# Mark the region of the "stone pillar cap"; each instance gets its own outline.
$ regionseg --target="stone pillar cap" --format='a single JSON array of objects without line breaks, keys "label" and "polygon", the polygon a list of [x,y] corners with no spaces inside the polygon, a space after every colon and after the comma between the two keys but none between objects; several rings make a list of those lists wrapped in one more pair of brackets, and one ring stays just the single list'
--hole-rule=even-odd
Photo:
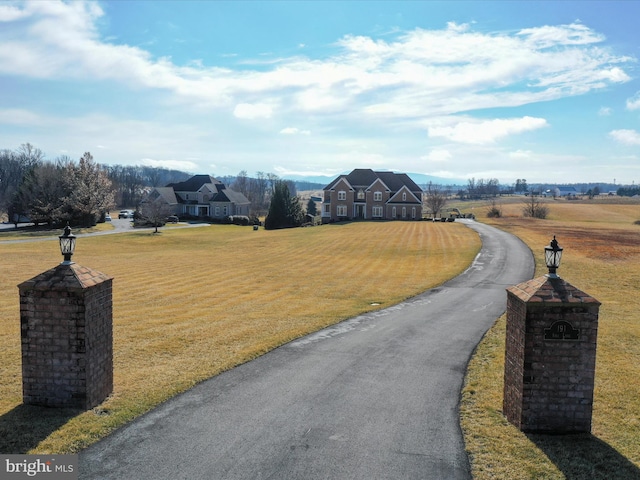
[{"label": "stone pillar cap", "polygon": [[601,303],[590,295],[580,290],[561,278],[553,278],[545,275],[513,286],[506,289],[507,291],[523,301],[529,303],[554,304],[585,304],[601,305]]},{"label": "stone pillar cap", "polygon": [[105,274],[87,267],[84,267],[76,263],[70,264],[60,264],[55,267],[32,278],[18,285],[19,291],[30,290],[81,290],[92,287],[105,281],[111,280],[114,278]]}]

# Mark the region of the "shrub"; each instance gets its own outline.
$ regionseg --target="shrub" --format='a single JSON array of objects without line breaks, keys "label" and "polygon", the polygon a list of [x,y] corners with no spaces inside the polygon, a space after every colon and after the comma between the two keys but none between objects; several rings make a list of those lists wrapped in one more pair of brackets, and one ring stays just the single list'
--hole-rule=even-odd
[{"label": "shrub", "polygon": [[500,205],[494,200],[492,200],[491,204],[487,213],[487,217],[490,218],[501,218],[502,216],[502,211]]},{"label": "shrub", "polygon": [[247,226],[251,224],[251,219],[247,216],[239,215],[235,215],[233,216],[229,216],[225,218],[225,223],[244,226]]},{"label": "shrub", "polygon": [[523,212],[523,216],[526,217],[541,219],[545,219],[547,217],[549,212],[549,208],[541,203],[542,202],[532,195],[524,203]]}]

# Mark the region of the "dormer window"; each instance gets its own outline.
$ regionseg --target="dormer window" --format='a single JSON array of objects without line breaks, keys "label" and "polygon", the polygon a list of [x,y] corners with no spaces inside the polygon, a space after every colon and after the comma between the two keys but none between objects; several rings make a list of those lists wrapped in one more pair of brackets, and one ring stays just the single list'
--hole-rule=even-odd
[{"label": "dormer window", "polygon": [[402,197],[402,201],[406,201],[407,197],[407,196],[406,192],[403,192]]},{"label": "dormer window", "polygon": [[363,190],[359,190],[357,194],[358,201],[359,200],[364,200],[365,198],[365,194]]}]

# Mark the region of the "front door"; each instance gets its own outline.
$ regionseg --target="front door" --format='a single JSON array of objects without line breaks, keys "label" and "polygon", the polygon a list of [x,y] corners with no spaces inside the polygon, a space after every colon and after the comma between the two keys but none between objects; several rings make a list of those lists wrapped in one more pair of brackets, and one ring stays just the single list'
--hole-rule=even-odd
[{"label": "front door", "polygon": [[357,204],[355,205],[356,209],[356,218],[360,219],[364,219],[365,217],[365,205],[361,204]]}]

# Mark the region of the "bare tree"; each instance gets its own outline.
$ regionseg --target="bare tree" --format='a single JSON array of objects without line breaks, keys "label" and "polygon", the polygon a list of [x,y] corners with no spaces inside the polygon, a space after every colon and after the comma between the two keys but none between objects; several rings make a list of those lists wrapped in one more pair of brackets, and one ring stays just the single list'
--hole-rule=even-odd
[{"label": "bare tree", "polygon": [[502,209],[500,205],[495,198],[492,198],[489,207],[487,211],[487,217],[490,218],[498,218],[502,217]]},{"label": "bare tree", "polygon": [[18,217],[23,214],[17,199],[18,192],[23,181],[24,176],[42,163],[44,156],[43,152],[39,149],[34,147],[31,144],[27,143],[21,145],[16,151],[6,150],[0,151],[0,212],[6,212],[11,220]]},{"label": "bare tree", "polygon": [[432,215],[432,218],[435,218],[446,204],[448,197],[447,192],[437,185],[435,185],[430,181],[423,196],[426,209],[430,211]]},{"label": "bare tree", "polygon": [[102,169],[100,165],[94,162],[91,154],[87,151],[79,161],[78,165],[70,164],[67,168],[65,178],[67,182],[69,193],[65,200],[67,210],[72,220],[84,226],[93,226],[101,215],[115,206],[115,195],[111,180],[109,179],[106,171]]},{"label": "bare tree", "polygon": [[539,198],[538,198],[531,193],[528,198],[524,201],[524,205],[522,211],[524,216],[532,218],[544,219],[548,216],[549,211],[548,207],[541,202]]},{"label": "bare tree", "polygon": [[143,220],[155,227],[154,233],[158,233],[158,227],[163,226],[166,222],[167,217],[173,214],[170,206],[165,202],[164,202],[159,194],[156,190],[153,190],[145,200],[140,205],[140,214]]},{"label": "bare tree", "polygon": [[64,212],[63,203],[68,193],[65,189],[64,180],[64,168],[47,162],[35,168],[26,174],[20,187],[16,201],[16,207],[35,224],[47,223],[51,226],[63,223]]},{"label": "bare tree", "polygon": [[247,196],[249,192],[249,179],[246,170],[243,170],[238,173],[234,182],[230,187],[233,190],[243,194],[243,195]]}]

